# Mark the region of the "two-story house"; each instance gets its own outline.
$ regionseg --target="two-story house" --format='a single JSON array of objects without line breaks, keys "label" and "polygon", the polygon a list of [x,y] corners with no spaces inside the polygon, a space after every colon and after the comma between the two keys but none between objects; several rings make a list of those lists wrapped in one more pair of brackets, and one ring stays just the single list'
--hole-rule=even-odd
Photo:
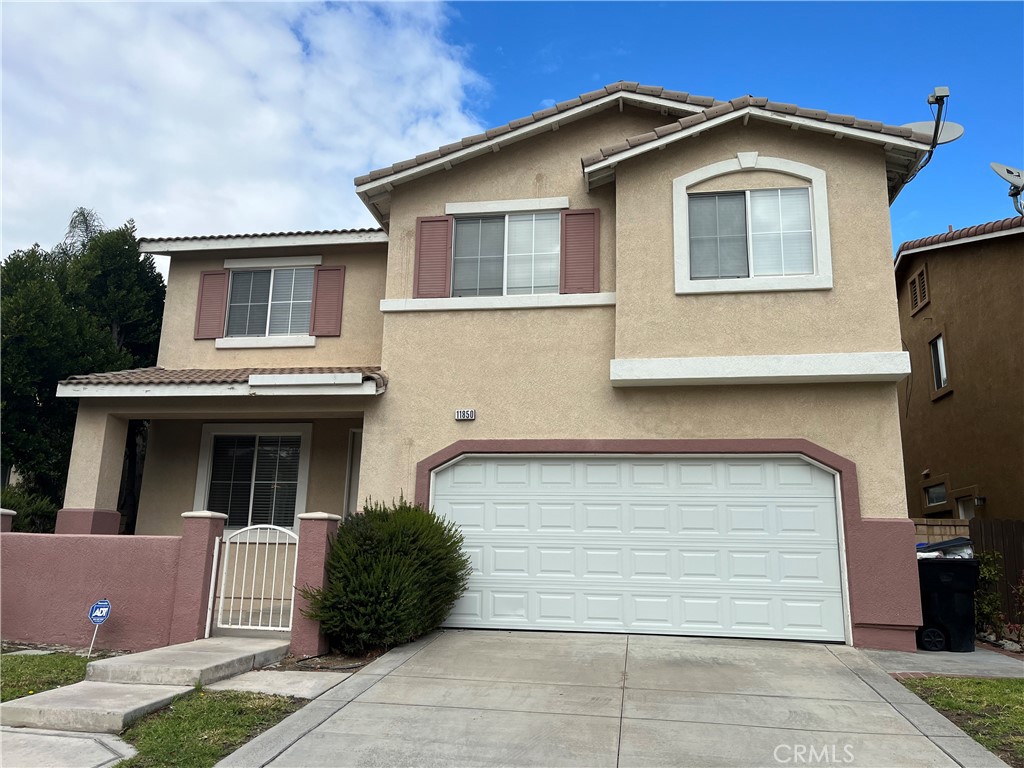
[{"label": "two-story house", "polygon": [[927,154],[929,138],[901,128],[749,96],[726,102],[623,81],[356,179],[356,190],[382,229],[144,240],[143,250],[172,257],[158,369],[76,377],[61,385],[61,394],[81,398],[62,529],[111,529],[126,419],[149,419],[150,437],[137,528],[139,534],[175,534],[184,509],[226,512],[230,528],[265,521],[292,528],[300,511],[353,512],[364,499],[412,497],[460,525],[474,568],[468,591],[448,620],[452,626],[810,639],[912,649],[919,618],[912,525],[906,515],[896,382],[910,371],[901,343],[892,270],[888,205]]},{"label": "two-story house", "polygon": [[898,249],[895,270],[902,337],[911,360],[913,373],[899,384],[900,406],[908,509],[911,517],[1024,519],[1024,341],[1024,217],[1018,216],[904,242]]}]

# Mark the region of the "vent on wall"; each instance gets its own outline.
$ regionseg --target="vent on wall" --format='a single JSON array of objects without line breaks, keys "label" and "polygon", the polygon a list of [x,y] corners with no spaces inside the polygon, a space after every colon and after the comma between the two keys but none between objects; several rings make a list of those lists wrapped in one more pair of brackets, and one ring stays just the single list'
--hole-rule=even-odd
[{"label": "vent on wall", "polygon": [[912,314],[924,307],[929,302],[929,294],[927,282],[926,270],[923,266],[909,281],[909,289],[911,304]]}]

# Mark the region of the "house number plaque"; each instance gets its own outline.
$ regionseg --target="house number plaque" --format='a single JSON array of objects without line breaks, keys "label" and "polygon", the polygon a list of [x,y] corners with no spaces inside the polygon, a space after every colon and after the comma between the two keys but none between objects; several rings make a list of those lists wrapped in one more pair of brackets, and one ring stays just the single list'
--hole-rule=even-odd
[{"label": "house number plaque", "polygon": [[476,413],[475,409],[457,409],[455,412],[455,421],[473,421],[476,417]]}]

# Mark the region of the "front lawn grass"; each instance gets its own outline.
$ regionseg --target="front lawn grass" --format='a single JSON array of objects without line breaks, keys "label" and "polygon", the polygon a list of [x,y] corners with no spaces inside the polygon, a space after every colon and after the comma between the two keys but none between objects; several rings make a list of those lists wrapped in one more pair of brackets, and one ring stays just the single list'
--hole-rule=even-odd
[{"label": "front lawn grass", "polygon": [[903,684],[955,723],[977,741],[1015,768],[1024,768],[1024,679],[998,679],[931,677],[902,680]]},{"label": "front lawn grass", "polygon": [[27,656],[4,654],[0,659],[0,701],[7,701],[43,691],[79,682],[84,679],[88,660],[78,655],[67,653],[54,653],[45,655],[33,655]]},{"label": "front lawn grass", "polygon": [[210,692],[199,691],[176,700],[170,707],[142,718],[127,728],[120,736],[138,750],[136,757],[117,763],[117,768],[206,768],[213,765],[239,747],[301,707],[305,702],[292,698],[255,693],[226,691]]}]

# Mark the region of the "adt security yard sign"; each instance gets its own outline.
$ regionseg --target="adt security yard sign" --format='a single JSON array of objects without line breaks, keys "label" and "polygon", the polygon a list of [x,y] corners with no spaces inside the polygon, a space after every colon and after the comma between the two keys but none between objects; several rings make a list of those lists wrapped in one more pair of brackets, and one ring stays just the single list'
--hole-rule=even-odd
[{"label": "adt security yard sign", "polygon": [[99,627],[102,624],[110,617],[111,607],[109,600],[105,599],[99,600],[90,607],[88,614],[90,620],[94,625],[94,631],[87,658],[91,658],[91,654]]},{"label": "adt security yard sign", "polygon": [[110,602],[105,599],[98,601],[91,606],[89,613],[89,617],[91,622],[97,625],[104,623],[110,615]]}]

